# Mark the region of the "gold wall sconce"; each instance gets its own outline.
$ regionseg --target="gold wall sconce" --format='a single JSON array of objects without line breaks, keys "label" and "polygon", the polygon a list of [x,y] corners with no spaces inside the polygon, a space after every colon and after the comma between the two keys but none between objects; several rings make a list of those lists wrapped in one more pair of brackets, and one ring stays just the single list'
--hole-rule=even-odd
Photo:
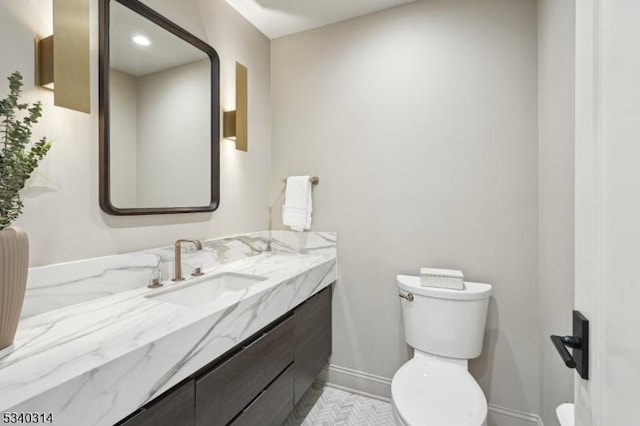
[{"label": "gold wall sconce", "polygon": [[223,114],[223,137],[227,139],[235,140],[237,150],[248,151],[248,72],[246,67],[236,61],[236,111],[225,111]]},{"label": "gold wall sconce", "polygon": [[82,112],[90,113],[90,78],[89,55],[89,0],[53,0],[53,25],[54,35],[41,39],[36,39],[35,71],[36,85],[50,89],[54,91],[54,105],[63,107]]}]

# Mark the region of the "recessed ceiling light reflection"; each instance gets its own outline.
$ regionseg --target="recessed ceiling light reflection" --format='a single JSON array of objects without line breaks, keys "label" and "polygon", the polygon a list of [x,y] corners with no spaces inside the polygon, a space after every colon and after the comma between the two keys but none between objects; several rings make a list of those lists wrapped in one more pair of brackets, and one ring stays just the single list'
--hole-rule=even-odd
[{"label": "recessed ceiling light reflection", "polygon": [[151,42],[146,36],[140,35],[136,35],[132,37],[132,41],[137,44],[143,46],[148,46],[152,43]]}]

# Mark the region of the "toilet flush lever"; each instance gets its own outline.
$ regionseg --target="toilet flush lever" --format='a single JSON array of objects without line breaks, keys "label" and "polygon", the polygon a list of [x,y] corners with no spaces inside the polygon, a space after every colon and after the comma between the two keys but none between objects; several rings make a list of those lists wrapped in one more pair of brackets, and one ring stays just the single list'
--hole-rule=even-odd
[{"label": "toilet flush lever", "polygon": [[414,300],[414,297],[412,293],[408,293],[405,295],[401,293],[399,295],[400,298],[403,298],[411,302]]}]

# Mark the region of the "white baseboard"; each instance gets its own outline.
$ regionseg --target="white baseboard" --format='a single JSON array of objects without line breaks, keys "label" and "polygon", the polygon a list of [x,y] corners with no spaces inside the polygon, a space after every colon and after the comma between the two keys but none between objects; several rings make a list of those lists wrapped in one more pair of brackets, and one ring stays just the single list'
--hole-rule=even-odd
[{"label": "white baseboard", "polygon": [[[323,371],[319,379],[331,387],[387,402],[390,402],[391,392],[391,379],[347,368],[332,364],[330,364]],[[537,415],[503,407],[492,404],[488,404],[488,426],[543,426],[541,418]]]},{"label": "white baseboard", "polygon": [[530,426],[534,425],[539,426],[543,426],[542,419],[537,415],[503,407],[493,404],[488,404],[488,425],[503,426]]},{"label": "white baseboard", "polygon": [[331,364],[324,369],[319,379],[325,382],[330,386],[357,394],[382,400],[386,402],[390,402],[391,394],[391,379]]}]

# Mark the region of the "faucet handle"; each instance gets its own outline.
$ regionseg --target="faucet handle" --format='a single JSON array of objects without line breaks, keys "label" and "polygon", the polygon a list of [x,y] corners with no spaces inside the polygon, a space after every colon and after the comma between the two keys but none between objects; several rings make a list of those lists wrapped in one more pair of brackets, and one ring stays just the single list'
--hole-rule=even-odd
[{"label": "faucet handle", "polygon": [[164,285],[160,282],[161,280],[161,272],[159,267],[152,269],[151,279],[150,282],[147,287],[153,289],[162,287]]},{"label": "faucet handle", "polygon": [[202,271],[201,265],[196,265],[193,270],[191,274],[191,275],[195,277],[204,275],[204,273]]}]

